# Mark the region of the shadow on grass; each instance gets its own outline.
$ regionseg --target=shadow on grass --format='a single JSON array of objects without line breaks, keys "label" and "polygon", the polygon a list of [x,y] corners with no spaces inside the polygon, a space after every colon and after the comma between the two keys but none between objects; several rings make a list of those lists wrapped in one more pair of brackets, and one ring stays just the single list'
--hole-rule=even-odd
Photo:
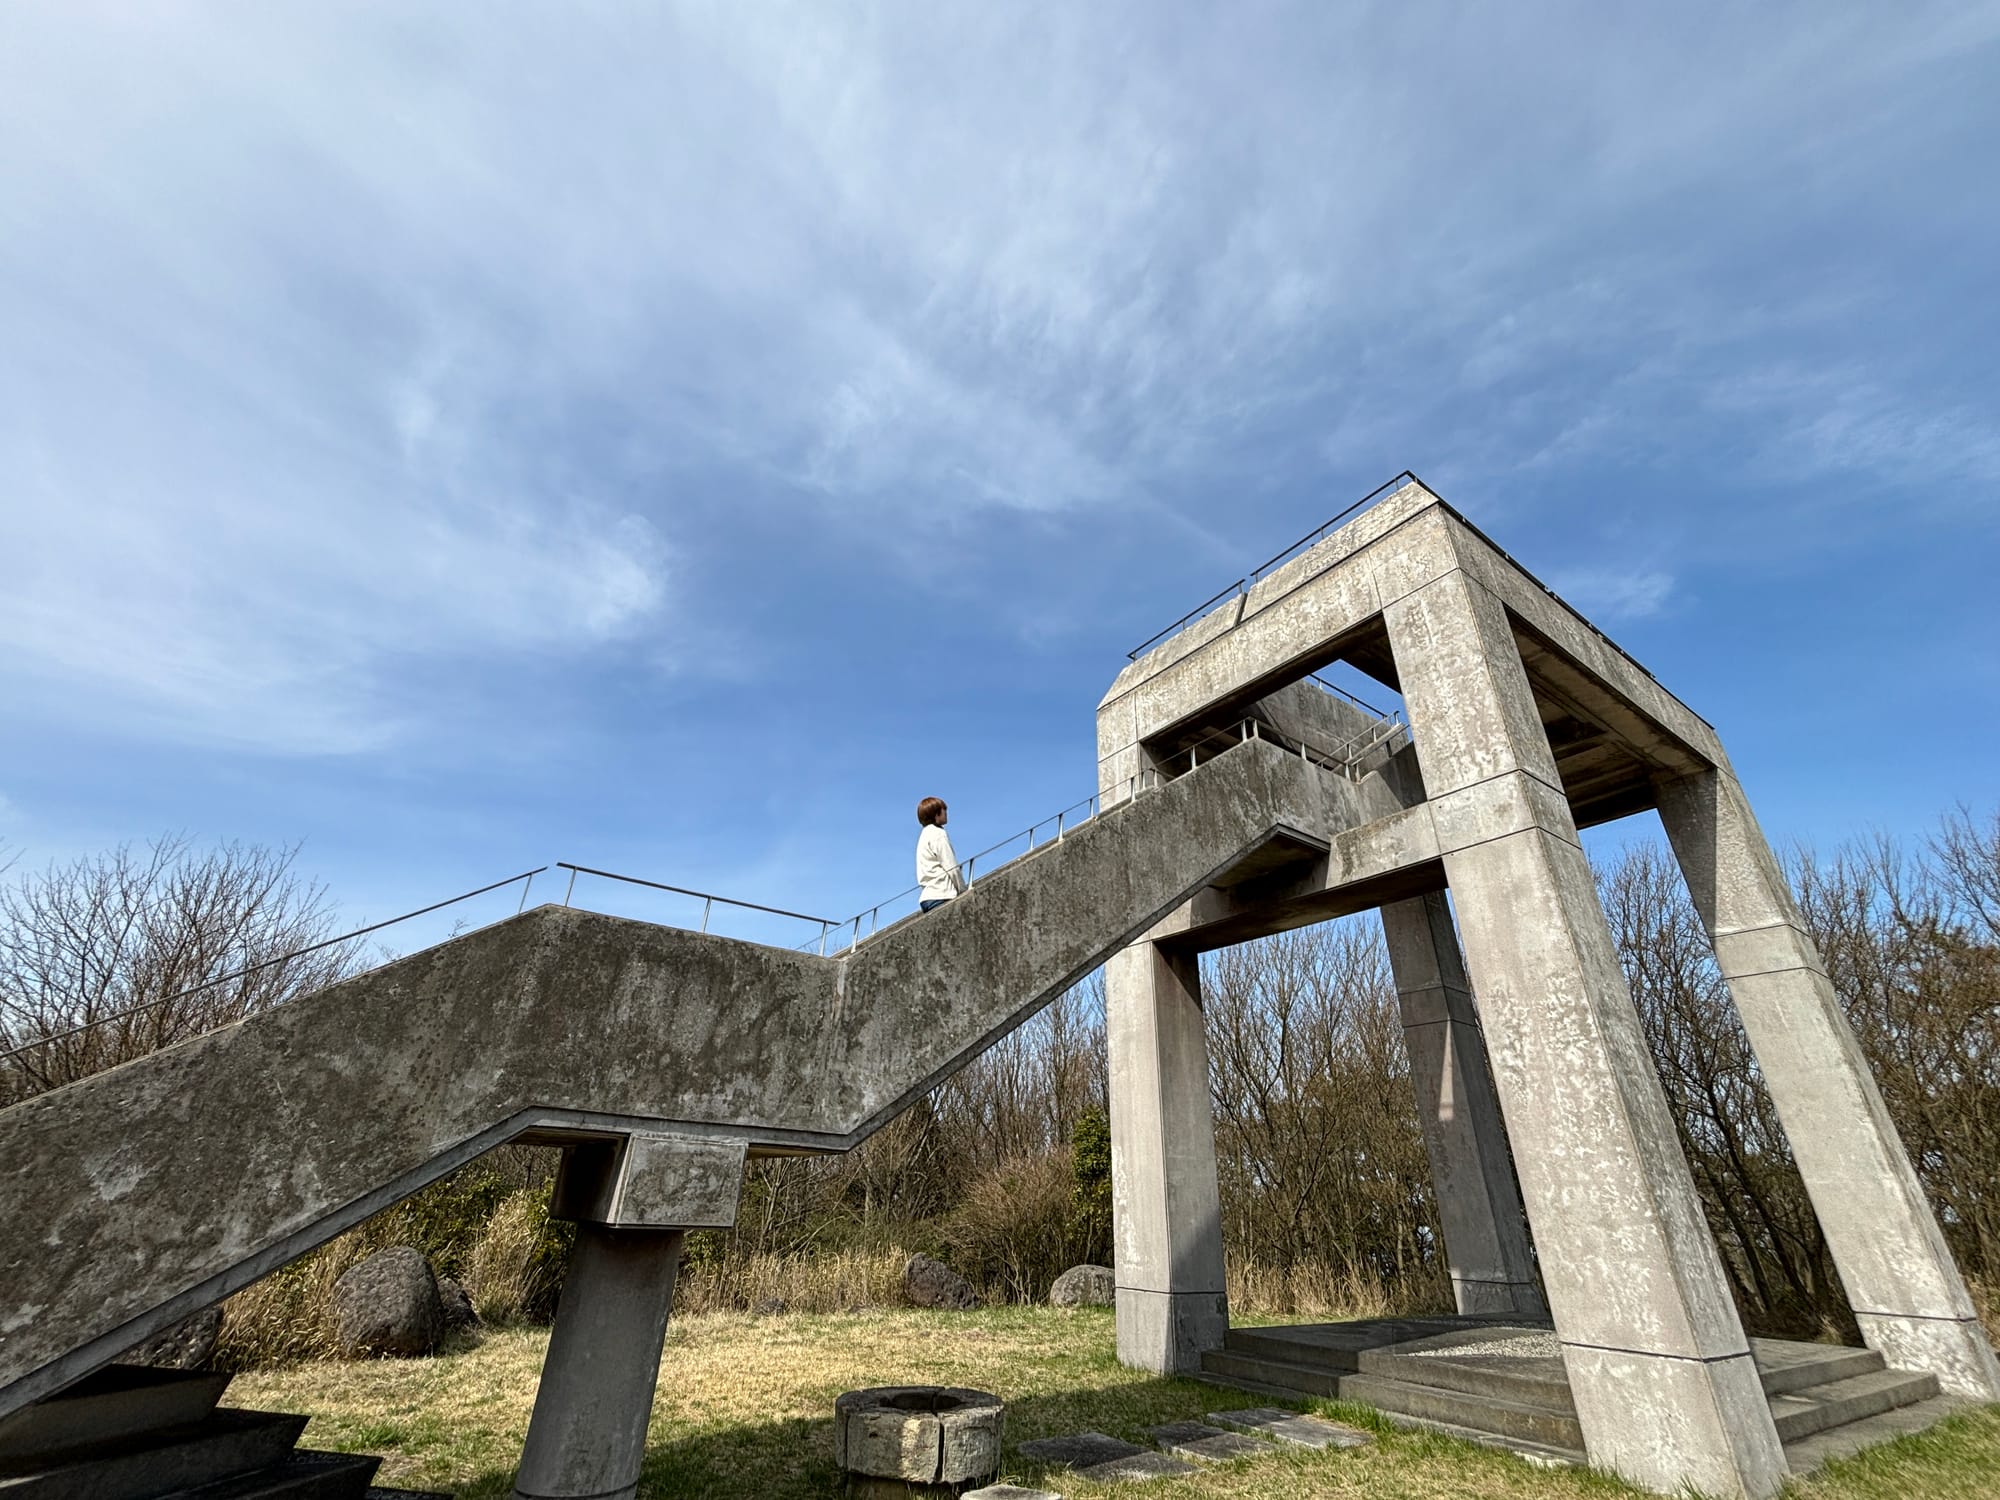
[{"label": "shadow on grass", "polygon": [[[1326,1402],[1296,1403],[1184,1379],[1158,1379],[1013,1397],[998,1391],[1006,1405],[1005,1445],[999,1478],[1015,1484],[1060,1489],[1067,1472],[1022,1457],[1017,1445],[1037,1438],[1094,1431],[1150,1448],[1149,1428],[1169,1422],[1201,1419],[1206,1413],[1260,1405],[1324,1412],[1403,1445],[1413,1445],[1442,1458],[1500,1459],[1500,1455],[1440,1435],[1415,1435],[1392,1426],[1369,1408]],[[675,1435],[657,1431],[648,1449],[639,1490],[640,1500],[831,1500],[845,1493],[832,1456],[831,1404],[826,1417],[721,1426]],[[461,1500],[484,1500],[511,1495],[513,1470],[487,1472],[457,1491]],[[1613,1482],[1613,1492],[1633,1494]]]}]

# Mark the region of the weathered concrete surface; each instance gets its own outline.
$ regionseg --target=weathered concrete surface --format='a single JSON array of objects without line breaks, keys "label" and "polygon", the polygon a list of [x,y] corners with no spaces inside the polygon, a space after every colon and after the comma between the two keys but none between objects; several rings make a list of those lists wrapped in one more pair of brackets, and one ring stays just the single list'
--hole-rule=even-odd
[{"label": "weathered concrete surface", "polygon": [[683,1241],[679,1230],[618,1229],[579,1224],[515,1485],[517,1500],[627,1500],[636,1495],[659,1365]]},{"label": "weathered concrete surface", "polygon": [[1885,1105],[1795,905],[1790,888],[1733,774],[1726,767],[1662,786],[1659,811],[1732,993],[1864,1337],[1894,1368],[1934,1373],[1946,1391],[1983,1400],[2000,1399],[2000,1367]]},{"label": "weathered concrete surface", "polygon": [[1503,1314],[1537,1318],[1547,1315],[1528,1248],[1525,1217],[1508,1152],[1505,1129],[1489,1075],[1486,1052],[1447,899],[1439,893],[1383,906],[1380,919],[1399,997],[1414,1092],[1435,1190],[1457,1309],[1463,1314]]},{"label": "weathered concrete surface", "polygon": [[0,1262],[11,1269],[0,1317],[0,1412],[57,1388],[155,1331],[241,1287],[488,1148],[527,1130],[601,1139],[636,1133],[721,1139],[767,1148],[843,1149],[855,1143],[1281,829],[1317,827],[1329,812],[1311,768],[1265,744],[1244,745],[978,882],[967,898],[875,937],[846,958],[824,958],[557,907],[542,907],[238,1024],[29,1101],[0,1114]]},{"label": "weathered concrete surface", "polygon": [[998,1471],[1004,1431],[1004,1406],[992,1393],[965,1388],[894,1386],[847,1392],[836,1399],[834,1422],[834,1464],[847,1475],[902,1481],[912,1485],[962,1485],[992,1478]]},{"label": "weathered concrete surface", "polygon": [[1197,959],[1165,952],[1156,942],[1140,942],[1115,955],[1105,966],[1118,1356],[1126,1365],[1167,1374],[1198,1370],[1203,1351],[1219,1347],[1229,1327],[1217,1171]]},{"label": "weathered concrete surface", "polygon": [[727,1227],[734,1224],[748,1145],[744,1139],[636,1132],[617,1141],[567,1150],[549,1211],[553,1217],[623,1227],[685,1228]]},{"label": "weathered concrete surface", "polygon": [[1633,660],[1518,566],[1460,515],[1420,485],[1411,483],[1373,508],[1121,672],[1099,706],[1098,755],[1104,770],[1144,763],[1146,749],[1199,722],[1220,723],[1319,665],[1341,656],[1395,684],[1395,663],[1382,637],[1381,618],[1390,607],[1444,577],[1458,573],[1480,584],[1509,611],[1530,657],[1541,712],[1564,727],[1563,773],[1552,784],[1573,780],[1582,803],[1576,821],[1590,823],[1652,805],[1652,778],[1695,773],[1720,760],[1712,729]]},{"label": "weathered concrete surface", "polygon": [[1659,1490],[1691,1484],[1709,1494],[1769,1496],[1785,1477],[1782,1451],[1610,937],[1501,601],[1463,573],[1451,573],[1392,606],[1386,618],[1425,780],[1434,803],[1470,791],[1445,860],[1498,1089],[1591,1461]]},{"label": "weathered concrete surface", "polygon": [[[1782,1475],[1772,1419],[1747,1372],[1747,1350],[1578,846],[1576,829],[1658,805],[1667,820],[1870,1340],[1897,1364],[1933,1372],[1950,1389],[1992,1398],[2000,1376],[1951,1260],[1711,727],[1440,499],[1412,483],[1122,670],[1099,706],[1099,777],[1106,794],[1246,714],[1304,736],[1338,727],[1302,675],[1339,659],[1403,691],[1417,740],[1341,789],[1326,788],[1325,851],[1253,881],[1204,890],[1146,936],[1178,956],[1376,906],[1409,912],[1398,974],[1415,964],[1416,910],[1450,886],[1457,901],[1492,1067],[1593,1460],[1657,1487],[1767,1494]],[[1435,992],[1442,1016],[1413,1014],[1412,1063],[1424,1091],[1479,1112],[1473,1047],[1429,1049],[1423,1030],[1472,1042],[1468,1012],[1447,984]],[[1488,1156],[1446,1143],[1427,1119],[1452,1258],[1510,1214],[1477,1210],[1482,1192],[1503,1193]],[[1484,1259],[1516,1285],[1523,1252],[1496,1246]]]}]

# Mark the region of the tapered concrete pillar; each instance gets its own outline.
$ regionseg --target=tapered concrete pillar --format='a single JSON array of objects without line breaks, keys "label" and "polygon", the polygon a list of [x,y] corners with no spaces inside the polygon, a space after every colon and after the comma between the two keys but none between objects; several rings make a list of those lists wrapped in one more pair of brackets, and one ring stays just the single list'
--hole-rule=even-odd
[{"label": "tapered concrete pillar", "polygon": [[1114,1205],[1117,1351],[1122,1364],[1165,1374],[1197,1370],[1202,1351],[1220,1347],[1228,1326],[1223,1247],[1204,1023],[1196,957],[1169,955],[1149,941],[1125,948],[1105,965]]},{"label": "tapered concrete pillar", "polygon": [[1490,1080],[1485,1049],[1447,898],[1436,893],[1383,906],[1381,919],[1400,1004],[1415,1096],[1430,1166],[1457,1309],[1462,1314],[1543,1318],[1547,1311],[1532,1268],[1523,1209],[1507,1149],[1505,1130]]},{"label": "tapered concrete pillar", "polygon": [[1619,964],[1504,608],[1483,586],[1456,570],[1394,603],[1384,613],[1503,1110],[1575,1405],[1591,1462],[1663,1492],[1691,1486],[1710,1495],[1773,1495],[1786,1475],[1782,1449]]},{"label": "tapered concrete pillar", "polygon": [[615,1228],[581,1222],[562,1292],[515,1487],[518,1500],[627,1500],[636,1493],[683,1238],[682,1230]]},{"label": "tapered concrete pillar", "polygon": [[1660,815],[1704,921],[1865,1339],[1892,1367],[1932,1372],[1947,1391],[1990,1401],[2000,1398],[2000,1368],[1861,1050],[1843,1013],[1782,872],[1735,777],[1726,768],[1661,786]]}]

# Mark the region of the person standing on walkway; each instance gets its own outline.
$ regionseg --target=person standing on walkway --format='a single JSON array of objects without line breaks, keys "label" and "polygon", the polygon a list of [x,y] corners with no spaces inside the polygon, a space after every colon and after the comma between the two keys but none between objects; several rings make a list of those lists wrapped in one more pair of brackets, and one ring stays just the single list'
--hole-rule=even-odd
[{"label": "person standing on walkway", "polygon": [[917,817],[922,828],[916,849],[916,869],[921,911],[926,913],[963,893],[967,886],[945,828],[948,817],[947,805],[935,796],[922,799],[917,808]]}]

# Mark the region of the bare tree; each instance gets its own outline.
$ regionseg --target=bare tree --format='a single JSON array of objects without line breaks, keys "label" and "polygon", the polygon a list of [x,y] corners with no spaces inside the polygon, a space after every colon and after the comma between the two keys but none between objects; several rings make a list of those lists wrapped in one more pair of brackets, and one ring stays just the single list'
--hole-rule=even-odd
[{"label": "bare tree", "polygon": [[1264,1267],[1315,1266],[1335,1271],[1353,1285],[1428,1287],[1441,1265],[1435,1210],[1393,985],[1377,925],[1364,919],[1305,928],[1209,955],[1203,977],[1225,1230],[1232,1252]]},{"label": "bare tree", "polygon": [[358,945],[338,944],[303,954],[333,933],[333,911],[324,887],[295,873],[296,847],[277,849],[230,843],[199,851],[185,836],[172,836],[23,873],[0,889],[0,1050],[10,1054],[0,1072],[0,1101],[10,1102],[50,1089],[327,985],[361,967]]}]

